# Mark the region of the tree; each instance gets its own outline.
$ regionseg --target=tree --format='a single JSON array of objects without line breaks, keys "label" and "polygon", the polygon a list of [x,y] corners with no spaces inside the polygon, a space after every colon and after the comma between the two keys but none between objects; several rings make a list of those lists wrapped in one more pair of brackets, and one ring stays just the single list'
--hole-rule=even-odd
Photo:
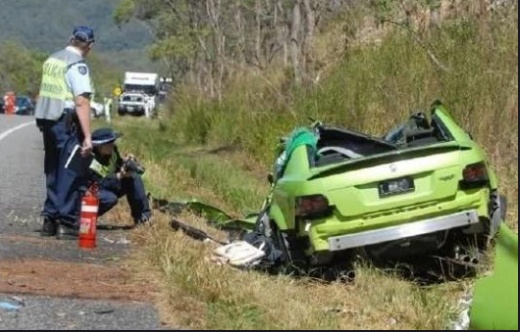
[{"label": "tree", "polygon": [[[302,78],[308,77],[307,72],[312,71],[313,52],[312,47],[315,28],[319,21],[321,10],[325,7],[320,0],[189,0],[121,0],[114,13],[114,20],[119,24],[124,24],[133,18],[142,22],[148,26],[155,39],[150,55],[157,61],[163,61],[171,71],[176,81],[186,81],[197,85],[200,91],[211,97],[220,97],[227,80],[237,68],[246,68],[252,70],[266,70],[275,63],[287,66],[289,57],[295,83],[299,84]],[[341,0],[335,0],[336,5]]]},{"label": "tree", "polygon": [[41,73],[41,66],[47,55],[36,51],[32,51],[19,44],[12,42],[6,42],[0,49],[0,91],[12,90],[19,94],[23,94],[34,95],[38,92]]}]

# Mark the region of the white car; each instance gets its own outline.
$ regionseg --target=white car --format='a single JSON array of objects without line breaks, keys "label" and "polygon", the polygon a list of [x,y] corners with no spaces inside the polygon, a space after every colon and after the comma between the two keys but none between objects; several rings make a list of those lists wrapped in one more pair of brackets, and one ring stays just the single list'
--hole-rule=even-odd
[{"label": "white car", "polygon": [[103,104],[92,101],[90,103],[92,114],[92,116],[96,118],[102,116],[104,116],[104,106]]},{"label": "white car", "polygon": [[119,115],[131,114],[136,115],[144,115],[149,117],[155,106],[154,100],[154,96],[149,96],[143,93],[137,92],[125,92],[120,96],[118,110]]}]

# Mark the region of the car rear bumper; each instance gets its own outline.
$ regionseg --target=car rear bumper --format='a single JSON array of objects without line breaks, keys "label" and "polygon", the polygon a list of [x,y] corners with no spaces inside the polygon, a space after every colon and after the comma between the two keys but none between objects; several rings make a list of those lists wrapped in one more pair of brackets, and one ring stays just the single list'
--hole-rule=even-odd
[{"label": "car rear bumper", "polygon": [[[346,220],[336,213],[321,220],[303,221],[300,225],[300,236],[308,236],[310,243],[309,252],[332,250],[329,239],[334,238],[364,234],[371,231],[391,229],[395,227],[410,225],[430,220],[434,220],[439,221],[462,212],[475,211],[480,220],[489,216],[489,200],[490,194],[489,189],[477,189],[467,192],[461,191],[451,200],[442,202],[438,201],[430,202],[426,205],[407,206],[397,209],[387,211],[374,217],[366,215],[360,215]],[[483,231],[481,223],[468,228],[464,233],[478,233]]]},{"label": "car rear bumper", "polygon": [[339,236],[329,237],[328,242],[330,251],[336,251],[365,246],[406,238],[427,234],[459,227],[468,226],[479,222],[479,216],[476,210],[469,210],[462,212],[453,214],[419,221],[400,225]]},{"label": "car rear bumper", "polygon": [[120,105],[119,107],[119,111],[123,111],[129,113],[142,113],[145,111],[145,107],[142,105]]}]

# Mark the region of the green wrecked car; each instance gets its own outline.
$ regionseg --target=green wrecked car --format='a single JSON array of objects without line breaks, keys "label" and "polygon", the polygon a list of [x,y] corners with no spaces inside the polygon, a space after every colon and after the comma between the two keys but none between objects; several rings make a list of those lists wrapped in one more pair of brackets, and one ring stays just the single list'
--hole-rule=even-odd
[{"label": "green wrecked car", "polygon": [[298,128],[282,141],[277,152],[277,161],[271,178],[271,191],[256,221],[255,230],[272,240],[281,253],[281,260],[287,265],[324,266],[349,253],[362,251],[371,258],[388,259],[428,254],[437,254],[466,262],[478,261],[478,253],[486,249],[489,240],[497,231],[505,214],[505,200],[498,192],[496,175],[488,163],[484,152],[466,131],[456,123],[442,103],[436,101],[431,105],[430,121],[425,113],[414,113],[409,120],[393,129],[382,138],[316,123],[308,128]]}]

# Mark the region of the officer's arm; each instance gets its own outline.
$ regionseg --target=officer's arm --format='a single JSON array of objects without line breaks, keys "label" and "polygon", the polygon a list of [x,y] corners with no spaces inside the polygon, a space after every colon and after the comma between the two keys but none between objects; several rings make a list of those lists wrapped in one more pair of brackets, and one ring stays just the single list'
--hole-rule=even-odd
[{"label": "officer's arm", "polygon": [[93,91],[91,86],[89,72],[87,65],[84,63],[78,63],[67,70],[67,79],[69,82],[74,98],[75,109],[85,139],[91,146],[90,114],[91,113],[90,106],[90,99]]},{"label": "officer's arm", "polygon": [[77,115],[84,137],[90,141],[91,140],[90,127],[90,99],[84,95],[80,95],[75,97],[74,101]]}]

